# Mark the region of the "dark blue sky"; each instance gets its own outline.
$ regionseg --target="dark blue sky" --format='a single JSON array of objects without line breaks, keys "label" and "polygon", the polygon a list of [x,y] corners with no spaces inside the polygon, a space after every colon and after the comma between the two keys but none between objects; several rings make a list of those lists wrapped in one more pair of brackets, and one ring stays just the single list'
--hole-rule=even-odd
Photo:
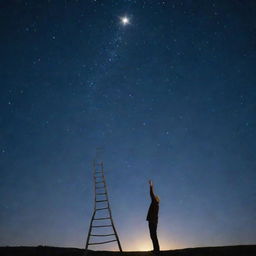
[{"label": "dark blue sky", "polygon": [[[5,0],[0,3],[0,157],[0,245],[46,245],[84,247],[93,207],[92,161],[97,145],[105,148],[104,161],[114,219],[124,250],[150,250],[151,244],[145,219],[150,201],[148,193],[148,178],[154,180],[156,193],[160,196],[159,237],[161,248],[168,249],[186,247],[256,243],[256,118],[256,5],[255,1],[174,1],[99,1],[39,1]],[[119,18],[125,15],[129,17],[131,23],[123,27]]]}]

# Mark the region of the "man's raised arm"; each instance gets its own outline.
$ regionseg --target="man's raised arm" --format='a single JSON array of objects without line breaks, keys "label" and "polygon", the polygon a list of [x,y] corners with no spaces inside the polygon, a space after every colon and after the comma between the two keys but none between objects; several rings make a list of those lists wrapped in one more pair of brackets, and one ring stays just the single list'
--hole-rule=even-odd
[{"label": "man's raised arm", "polygon": [[154,201],[156,200],[155,195],[153,189],[153,184],[152,180],[149,180],[150,190],[150,192],[151,200]]}]

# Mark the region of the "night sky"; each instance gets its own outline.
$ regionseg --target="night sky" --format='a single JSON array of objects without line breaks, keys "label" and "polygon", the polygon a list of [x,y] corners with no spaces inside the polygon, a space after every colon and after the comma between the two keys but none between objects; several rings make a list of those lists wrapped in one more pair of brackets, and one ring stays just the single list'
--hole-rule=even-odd
[{"label": "night sky", "polygon": [[[155,186],[155,191],[161,199],[158,232],[161,249],[256,243],[256,69],[256,1],[240,1],[236,0],[198,1],[117,0],[43,1],[3,0],[0,4],[0,84],[0,245],[41,245],[68,246],[84,248],[93,207],[92,161],[98,146],[104,147],[104,163],[114,221],[124,250],[151,250],[152,246],[149,235],[146,216],[150,201],[148,179],[153,179]],[[128,23],[123,25],[121,17],[127,17]]]}]

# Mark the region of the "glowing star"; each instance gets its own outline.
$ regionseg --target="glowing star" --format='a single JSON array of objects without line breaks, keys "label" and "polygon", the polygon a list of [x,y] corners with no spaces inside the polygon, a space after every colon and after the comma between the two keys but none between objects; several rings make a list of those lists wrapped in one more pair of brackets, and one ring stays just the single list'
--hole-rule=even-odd
[{"label": "glowing star", "polygon": [[121,17],[121,22],[123,26],[124,24],[124,26],[129,24],[130,22],[129,18],[125,16],[123,17]]}]

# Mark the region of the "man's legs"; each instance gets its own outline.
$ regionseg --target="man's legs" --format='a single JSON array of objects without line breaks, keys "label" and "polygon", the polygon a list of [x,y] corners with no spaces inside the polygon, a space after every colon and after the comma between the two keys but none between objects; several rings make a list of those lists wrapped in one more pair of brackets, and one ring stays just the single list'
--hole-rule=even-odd
[{"label": "man's legs", "polygon": [[151,222],[150,221],[148,222],[149,226],[150,236],[152,241],[154,250],[155,252],[159,252],[159,245],[157,235],[157,223]]}]

